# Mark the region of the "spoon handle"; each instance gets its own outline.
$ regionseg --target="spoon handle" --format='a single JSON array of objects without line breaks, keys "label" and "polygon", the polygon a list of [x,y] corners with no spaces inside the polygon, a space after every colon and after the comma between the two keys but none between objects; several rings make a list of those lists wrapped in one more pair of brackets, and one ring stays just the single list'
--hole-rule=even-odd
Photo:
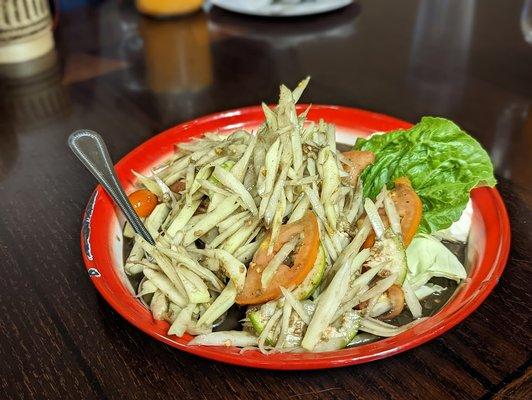
[{"label": "spoon handle", "polygon": [[154,240],[134,210],[117,178],[113,165],[103,138],[97,133],[90,130],[83,129],[73,132],[68,139],[68,145],[74,153],[85,166],[93,175],[124,213],[127,219],[131,224],[135,231],[151,244],[155,244]]}]

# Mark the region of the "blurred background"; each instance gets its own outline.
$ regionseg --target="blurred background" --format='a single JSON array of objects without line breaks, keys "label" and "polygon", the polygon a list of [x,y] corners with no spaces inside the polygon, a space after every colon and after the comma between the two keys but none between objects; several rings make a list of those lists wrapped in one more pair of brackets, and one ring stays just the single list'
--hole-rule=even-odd
[{"label": "blurred background", "polygon": [[40,143],[40,133],[52,130],[62,139],[75,127],[93,128],[107,136],[116,156],[120,156],[154,134],[177,123],[217,111],[275,100],[280,82],[292,85],[309,74],[313,79],[303,100],[307,102],[352,106],[376,111],[414,122],[424,115],[441,115],[452,119],[478,137],[490,151],[499,175],[526,184],[531,178],[525,157],[513,155],[515,148],[531,147],[532,47],[532,2],[515,0],[501,2],[497,0],[402,0],[316,1],[323,7],[313,15],[307,8],[317,6],[311,1],[257,1],[143,0],[132,1],[63,0],[49,2],[53,47],[43,55],[24,62],[0,63],[1,115],[0,176],[16,166],[18,154],[26,143],[33,148]]}]

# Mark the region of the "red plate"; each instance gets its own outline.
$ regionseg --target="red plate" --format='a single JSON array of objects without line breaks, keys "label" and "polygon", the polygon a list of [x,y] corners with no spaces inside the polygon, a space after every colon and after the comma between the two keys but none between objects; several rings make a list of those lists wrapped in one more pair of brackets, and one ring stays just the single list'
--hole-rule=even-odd
[{"label": "red plate", "polygon": [[[213,347],[187,346],[191,336],[187,335],[181,338],[165,335],[169,326],[166,322],[154,321],[149,311],[135,298],[123,271],[121,226],[124,220],[102,187],[98,185],[85,211],[81,239],[83,258],[90,277],[98,290],[114,309],[135,326],[159,340],[184,351],[215,360],[233,364],[266,369],[290,369],[295,370],[329,368],[362,363],[387,357],[415,347],[440,335],[460,322],[475,310],[493,289],[503,271],[509,251],[510,235],[508,216],[498,191],[490,188],[475,189],[472,194],[474,212],[468,254],[470,269],[469,277],[459,288],[449,303],[435,315],[398,336],[354,348],[322,353],[304,353],[263,355],[258,351],[250,351],[240,354],[239,349],[232,347]],[[200,118],[174,127],[154,137],[132,151],[116,165],[118,176],[128,193],[132,190],[135,178],[130,169],[142,172],[157,164],[173,152],[175,143],[185,141],[209,131],[231,131],[239,128],[254,129],[264,120],[261,107],[250,107],[220,113]],[[314,105],[308,115],[308,120],[317,121],[321,118],[336,125],[339,142],[352,143],[357,135],[365,136],[375,131],[385,131],[401,128],[409,128],[411,124],[388,116],[352,108]],[[307,106],[299,105],[297,110],[301,111]]]}]

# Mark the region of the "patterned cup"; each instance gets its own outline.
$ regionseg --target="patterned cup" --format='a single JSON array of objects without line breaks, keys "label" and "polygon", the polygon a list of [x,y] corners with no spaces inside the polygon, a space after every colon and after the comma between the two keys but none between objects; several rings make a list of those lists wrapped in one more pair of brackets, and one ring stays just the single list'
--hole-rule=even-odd
[{"label": "patterned cup", "polygon": [[0,64],[23,62],[34,59],[50,51],[54,46],[54,42],[52,34],[52,20],[48,0],[0,0]]}]

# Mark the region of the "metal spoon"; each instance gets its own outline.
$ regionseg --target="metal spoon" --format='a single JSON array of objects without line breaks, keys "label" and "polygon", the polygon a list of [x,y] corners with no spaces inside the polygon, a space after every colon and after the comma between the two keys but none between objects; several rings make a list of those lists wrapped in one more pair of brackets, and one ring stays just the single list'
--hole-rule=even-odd
[{"label": "metal spoon", "polygon": [[74,153],[99,182],[123,212],[135,231],[139,234],[148,242],[153,245],[155,244],[154,240],[134,210],[118,180],[110,157],[104,141],[98,133],[90,130],[83,129],[73,132],[68,139],[68,145]]}]

